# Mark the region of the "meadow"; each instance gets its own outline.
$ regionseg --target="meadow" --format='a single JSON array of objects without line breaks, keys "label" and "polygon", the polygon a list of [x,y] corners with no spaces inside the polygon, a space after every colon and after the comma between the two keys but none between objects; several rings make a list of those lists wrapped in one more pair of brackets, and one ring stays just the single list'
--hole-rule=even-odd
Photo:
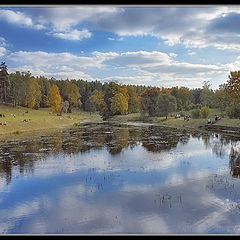
[{"label": "meadow", "polygon": [[27,108],[19,106],[15,107],[8,106],[4,105],[0,105],[0,113],[6,117],[0,117],[0,137],[4,135],[15,134],[20,134],[35,131],[39,131],[62,128],[71,127],[75,124],[75,125],[80,123],[89,121],[93,122],[97,121],[101,121],[101,117],[96,113],[92,113],[75,110],[71,113],[64,113],[60,116],[51,113],[49,108],[41,108],[37,110]]}]

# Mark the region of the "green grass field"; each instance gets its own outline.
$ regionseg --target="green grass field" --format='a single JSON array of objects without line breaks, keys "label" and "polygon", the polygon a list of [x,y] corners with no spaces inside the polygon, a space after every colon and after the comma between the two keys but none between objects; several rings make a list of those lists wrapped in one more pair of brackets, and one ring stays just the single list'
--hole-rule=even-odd
[{"label": "green grass field", "polygon": [[[0,117],[0,137],[17,135],[31,132],[35,131],[36,132],[58,129],[69,127],[86,122],[102,122],[102,119],[99,114],[95,113],[91,113],[75,110],[71,114],[64,113],[61,117],[50,113],[50,109],[46,108],[35,110],[18,106],[17,107],[13,107],[2,105],[0,105],[0,114],[4,114],[6,117]],[[207,121],[207,118],[193,119],[191,117],[189,121],[184,121],[183,117],[176,119],[172,116],[168,116],[167,120],[163,117],[141,118],[140,113],[133,113],[135,114],[122,115],[118,115],[111,118],[109,122],[114,122],[119,123],[139,121],[148,122],[164,126],[180,128],[185,129],[193,129],[197,130],[200,127],[206,125]],[[216,125],[231,126],[236,127],[240,127],[240,119],[230,119],[226,116],[216,123]],[[220,115],[220,112],[216,109],[212,109],[209,117],[213,121],[215,117],[214,114]],[[184,113],[190,115],[190,112],[186,112]],[[6,121],[6,125],[1,125],[5,123]]]},{"label": "green grass field", "polygon": [[[143,121],[148,122],[154,123],[155,124],[164,126],[188,129],[198,129],[203,126],[207,124],[207,118],[192,119],[191,117],[189,121],[184,121],[184,119],[182,116],[180,119],[176,119],[173,117],[174,115],[173,113],[172,116],[168,116],[167,120],[163,117],[149,117],[143,118]],[[142,118],[140,118],[140,113],[136,113],[132,114],[119,116],[114,116],[111,120],[115,122],[125,122],[138,121]],[[222,118],[216,123],[214,124],[219,125],[236,127],[240,127],[240,119],[230,119],[229,117],[225,116]],[[213,122],[215,118],[215,114],[220,116],[221,115],[219,110],[217,109],[211,109],[211,113],[210,113],[209,117]],[[189,111],[185,111],[186,116],[187,115],[191,115]]]},{"label": "green grass field", "polygon": [[[65,128],[83,122],[89,121],[93,122],[97,122],[101,121],[101,117],[97,114],[91,114],[86,112],[78,111],[76,110],[69,114],[65,113],[60,116],[55,115],[50,113],[50,110],[46,108],[35,110],[18,106],[16,107],[11,107],[3,105],[0,105],[0,114],[4,114],[6,117],[0,117],[0,136],[7,134],[18,134],[27,132],[32,131],[39,131],[48,129]],[[1,124],[5,123],[6,121],[6,125],[1,125]]]}]

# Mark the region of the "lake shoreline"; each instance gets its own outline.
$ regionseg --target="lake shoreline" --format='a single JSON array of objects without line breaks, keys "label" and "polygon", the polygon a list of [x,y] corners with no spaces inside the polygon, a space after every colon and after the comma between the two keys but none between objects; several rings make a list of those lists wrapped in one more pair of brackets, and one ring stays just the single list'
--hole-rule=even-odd
[{"label": "lake shoreline", "polygon": [[[136,113],[125,115],[117,115],[112,117],[107,121],[103,121],[101,117],[98,113],[90,113],[76,110],[72,113],[65,113],[59,116],[51,114],[49,108],[35,110],[22,107],[15,107],[15,108],[4,105],[0,105],[0,113],[4,113],[6,117],[0,119],[0,123],[7,122],[7,126],[1,125],[0,128],[0,139],[7,138],[15,138],[20,136],[29,136],[27,135],[43,132],[52,132],[71,128],[82,125],[86,123],[100,123],[107,122],[115,124],[120,124],[130,122],[145,124],[145,123],[160,126],[192,131],[198,132],[219,131],[225,134],[237,136],[240,136],[240,119],[222,119],[216,123],[209,125],[206,124],[206,119],[194,119],[190,118],[190,120],[186,122],[183,118],[177,119],[170,116],[166,119],[163,117],[148,117],[142,118],[140,113]],[[231,128],[238,129],[233,132],[232,133]]]},{"label": "lake shoreline", "polygon": [[110,121],[115,123],[122,122],[139,122],[153,124],[159,126],[174,128],[176,128],[182,130],[187,130],[201,132],[213,131],[220,132],[227,135],[236,136],[240,136],[240,126],[235,123],[240,123],[240,119],[229,119],[219,120],[218,122],[214,123],[208,125],[206,122],[206,119],[192,119],[191,117],[189,121],[185,121],[183,117],[180,119],[176,119],[173,117],[168,117],[166,120],[165,117],[147,117],[143,119],[139,116],[136,114],[128,115],[121,116],[123,115],[114,116]]}]

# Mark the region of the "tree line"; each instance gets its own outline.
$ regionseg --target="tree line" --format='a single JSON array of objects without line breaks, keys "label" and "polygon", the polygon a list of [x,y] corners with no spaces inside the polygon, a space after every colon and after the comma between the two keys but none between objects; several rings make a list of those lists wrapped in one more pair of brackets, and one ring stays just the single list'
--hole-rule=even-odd
[{"label": "tree line", "polygon": [[211,90],[211,84],[206,80],[201,88],[176,87],[166,88],[138,85],[121,84],[113,81],[107,82],[93,81],[89,82],[82,79],[74,79],[58,80],[54,78],[49,79],[43,76],[37,77],[32,76],[30,72],[21,72],[17,71],[9,74],[5,62],[2,62],[0,69],[0,102],[14,106],[21,106],[33,109],[44,108],[50,108],[53,114],[71,113],[74,108],[89,112],[99,112],[103,119],[105,120],[115,115],[119,115],[141,112],[141,116],[164,116],[167,118],[171,112],[191,111],[192,117],[196,118],[207,115],[211,108],[218,108],[222,113],[226,112],[227,115],[232,118],[240,118],[240,71],[230,72],[228,81],[224,84],[220,85],[217,90]]}]

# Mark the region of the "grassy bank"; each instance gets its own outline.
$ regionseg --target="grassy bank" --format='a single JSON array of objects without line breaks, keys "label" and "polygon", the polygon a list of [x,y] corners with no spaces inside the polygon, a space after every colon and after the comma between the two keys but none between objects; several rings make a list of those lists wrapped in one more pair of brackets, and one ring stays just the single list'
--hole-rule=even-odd
[{"label": "grassy bank", "polygon": [[[100,116],[97,114],[92,114],[85,112],[75,110],[73,113],[67,114],[63,113],[61,117],[50,113],[50,110],[45,108],[36,110],[26,108],[22,107],[11,107],[3,105],[0,105],[0,114],[4,114],[6,117],[0,117],[0,133],[0,137],[7,134],[19,134],[34,131],[39,131],[51,129],[56,129],[69,127],[75,124],[83,122],[97,122],[102,121]],[[7,125],[1,125],[5,123]]]},{"label": "grassy bank", "polygon": [[[199,129],[206,125],[207,123],[207,118],[192,119],[191,117],[189,121],[185,121],[183,117],[179,118],[181,119],[176,119],[172,116],[168,116],[168,118],[162,117],[147,117],[141,118],[140,113],[134,113],[134,114],[115,116],[111,119],[111,121],[116,122],[127,122],[140,121],[157,124],[158,125],[172,127],[184,129]],[[214,125],[230,126],[235,127],[240,127],[240,119],[230,119],[229,117],[225,116]],[[216,109],[212,109],[209,117],[213,122],[215,118],[215,114],[219,115],[220,117],[220,112]],[[185,112],[186,115],[190,115],[190,112]]]},{"label": "grassy bank", "polygon": [[[102,122],[102,119],[99,114],[95,113],[91,113],[80,111],[75,110],[69,114],[62,114],[62,116],[58,116],[50,113],[50,110],[46,108],[42,109],[35,110],[22,107],[13,107],[2,105],[0,105],[0,114],[4,114],[6,117],[0,117],[0,139],[1,138],[8,135],[12,136],[21,135],[27,133],[45,131],[57,129],[61,129],[69,127],[86,122]],[[170,115],[166,120],[165,117],[146,117],[142,118],[139,112],[134,114],[122,115],[118,115],[113,117],[108,121],[116,123],[137,122],[135,121],[142,122],[153,123],[157,125],[164,126],[179,128],[183,129],[200,130],[207,122],[207,118],[193,119],[191,117],[189,121],[184,121],[183,117],[176,119]],[[216,125],[238,127],[240,127],[240,119],[231,119],[226,116],[216,123]],[[220,112],[216,109],[212,109],[211,113],[210,118],[213,121],[215,117],[215,114],[220,115]],[[190,115],[189,111],[184,113]],[[1,125],[5,123],[6,121],[6,125]]]}]

